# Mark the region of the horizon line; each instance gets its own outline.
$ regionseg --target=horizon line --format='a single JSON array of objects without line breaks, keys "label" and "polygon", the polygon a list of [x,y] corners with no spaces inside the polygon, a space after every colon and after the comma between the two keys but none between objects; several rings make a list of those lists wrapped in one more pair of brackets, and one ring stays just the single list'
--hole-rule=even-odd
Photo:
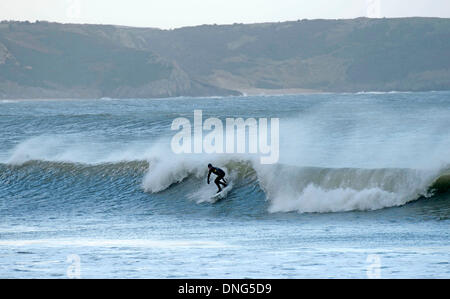
[{"label": "horizon line", "polygon": [[248,23],[242,22],[224,23],[220,24],[214,23],[208,23],[193,25],[189,25],[177,27],[167,28],[155,27],[147,26],[125,25],[121,24],[101,23],[87,23],[67,22],[44,20],[36,20],[32,21],[26,20],[13,20],[15,19],[8,20],[4,19],[0,20],[0,24],[5,23],[23,23],[30,24],[45,23],[67,25],[81,25],[104,26],[124,27],[129,28],[151,29],[166,30],[174,30],[178,29],[198,27],[207,26],[224,26],[247,25],[273,24],[284,23],[289,23],[309,21],[343,21],[363,19],[372,20],[384,20],[407,19],[446,19],[450,20],[450,17],[436,17],[418,16],[396,17],[373,17],[362,16],[354,18],[316,18],[310,19],[306,18],[293,20],[276,21],[258,22],[252,22]]}]

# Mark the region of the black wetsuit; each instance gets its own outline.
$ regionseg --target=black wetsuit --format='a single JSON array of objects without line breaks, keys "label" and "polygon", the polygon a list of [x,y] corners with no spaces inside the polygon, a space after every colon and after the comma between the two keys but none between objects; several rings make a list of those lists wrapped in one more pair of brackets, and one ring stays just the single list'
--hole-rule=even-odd
[{"label": "black wetsuit", "polygon": [[[227,185],[225,179],[224,180],[225,172],[221,169],[216,167],[212,167],[209,169],[208,178],[208,185],[210,181],[210,177],[211,173],[213,173],[217,176],[215,180],[214,181],[217,186],[219,190],[218,192],[220,192],[222,190],[220,184],[222,184],[225,188]],[[224,182],[220,181],[223,180]]]}]

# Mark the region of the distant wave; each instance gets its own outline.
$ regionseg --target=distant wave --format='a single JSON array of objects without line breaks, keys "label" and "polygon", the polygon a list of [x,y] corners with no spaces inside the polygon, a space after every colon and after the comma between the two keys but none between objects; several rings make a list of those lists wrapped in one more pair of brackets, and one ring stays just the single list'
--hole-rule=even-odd
[{"label": "distant wave", "polygon": [[389,94],[402,94],[413,93],[413,91],[359,91],[361,92],[356,92],[356,94]]},{"label": "distant wave", "polygon": [[16,165],[0,163],[0,168],[2,171],[2,175],[4,178],[6,170],[10,173],[23,171],[32,174],[33,169],[43,173],[46,172],[56,174],[56,173],[69,174],[75,177],[80,175],[91,176],[102,174],[115,175],[126,174],[131,172],[143,175],[148,169],[148,162],[144,161],[128,161],[111,163],[87,164],[68,162],[60,162],[48,161],[33,160],[20,164],[16,164]]}]

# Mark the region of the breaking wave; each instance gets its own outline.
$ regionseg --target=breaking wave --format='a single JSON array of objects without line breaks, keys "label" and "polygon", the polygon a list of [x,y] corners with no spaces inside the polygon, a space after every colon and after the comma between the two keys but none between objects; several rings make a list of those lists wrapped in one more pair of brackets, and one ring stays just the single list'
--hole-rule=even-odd
[{"label": "breaking wave", "polygon": [[[404,205],[420,198],[429,198],[447,192],[450,188],[450,167],[446,165],[432,169],[394,168],[348,168],[306,167],[283,164],[269,165],[260,165],[258,160],[248,156],[224,155],[173,155],[162,140],[153,144],[136,144],[121,148],[113,148],[104,144],[97,147],[91,144],[84,146],[80,144],[70,146],[60,140],[33,138],[18,145],[7,160],[0,164],[0,179],[22,183],[31,177],[36,180],[38,176],[46,180],[58,180],[68,176],[76,179],[103,176],[130,177],[139,178],[141,189],[151,195],[167,192],[175,192],[177,196],[200,203],[206,202],[215,189],[214,184],[206,185],[207,163],[212,163],[221,167],[227,172],[227,177],[234,183],[233,197],[252,202],[255,196],[264,196],[270,213],[281,212],[320,213],[352,211],[367,211]],[[110,149],[108,155],[101,155],[106,147]],[[255,189],[259,192],[247,192]]]}]

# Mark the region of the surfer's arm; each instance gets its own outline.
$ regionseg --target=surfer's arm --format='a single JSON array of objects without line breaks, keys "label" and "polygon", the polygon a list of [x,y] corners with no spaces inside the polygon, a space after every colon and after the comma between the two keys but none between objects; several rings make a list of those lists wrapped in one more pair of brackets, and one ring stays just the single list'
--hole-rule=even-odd
[{"label": "surfer's arm", "polygon": [[210,180],[211,170],[209,170],[207,179],[207,183],[210,184]]}]

